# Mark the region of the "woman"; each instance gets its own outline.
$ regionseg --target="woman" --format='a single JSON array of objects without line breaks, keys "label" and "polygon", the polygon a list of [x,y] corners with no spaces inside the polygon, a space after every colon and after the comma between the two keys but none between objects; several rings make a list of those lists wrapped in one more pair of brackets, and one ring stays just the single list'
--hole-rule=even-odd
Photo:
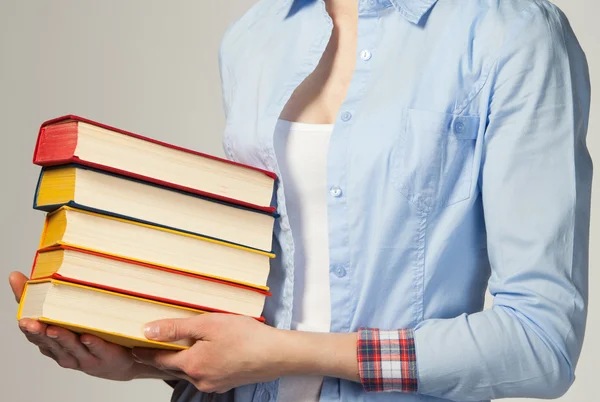
[{"label": "woman", "polygon": [[[95,338],[25,320],[20,323],[29,340],[61,365],[108,379],[157,378],[174,381],[176,401],[201,401],[208,392],[226,392],[237,401],[396,400],[408,401],[483,400],[507,397],[553,398],[562,395],[571,385],[584,334],[586,314],[588,233],[592,166],[585,144],[589,103],[589,85],[585,58],[563,14],[544,0],[463,1],[407,0],[262,0],[228,30],[223,41],[220,56],[227,125],[223,144],[228,158],[277,172],[281,178],[276,194],[280,219],[275,231],[279,257],[268,282],[274,293],[264,310],[270,327],[247,318],[216,314],[149,324],[146,335],[154,340],[197,339],[196,345],[184,352],[134,350],[133,354]],[[494,308],[482,312],[486,284],[494,297]],[[10,280],[18,299],[25,277],[14,273]]]}]

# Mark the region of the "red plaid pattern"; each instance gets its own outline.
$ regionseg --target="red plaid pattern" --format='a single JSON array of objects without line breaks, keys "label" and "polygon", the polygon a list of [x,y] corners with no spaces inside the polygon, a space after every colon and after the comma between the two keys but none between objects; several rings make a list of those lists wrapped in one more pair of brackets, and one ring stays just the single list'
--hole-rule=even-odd
[{"label": "red plaid pattern", "polygon": [[414,340],[414,333],[412,329],[405,329],[386,331],[376,329],[360,328],[357,346],[357,353],[360,377],[364,389],[368,392],[399,391],[408,392],[417,392],[418,385],[417,376],[416,356]]}]

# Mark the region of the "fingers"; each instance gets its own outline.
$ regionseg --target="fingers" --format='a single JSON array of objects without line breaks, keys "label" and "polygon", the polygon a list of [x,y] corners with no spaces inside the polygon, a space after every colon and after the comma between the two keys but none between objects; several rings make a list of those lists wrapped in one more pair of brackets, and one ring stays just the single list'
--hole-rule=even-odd
[{"label": "fingers", "polygon": [[195,317],[186,319],[170,319],[157,321],[149,323],[145,328],[144,331],[147,338],[152,340],[164,342],[172,342],[184,339],[193,339],[198,340],[202,339],[202,328],[204,321],[203,314]]},{"label": "fingers", "polygon": [[81,343],[85,346],[89,353],[90,353],[98,359],[104,361],[110,360],[122,352],[122,347],[114,344],[109,343],[105,341],[98,337],[89,334],[85,334],[80,337]]},{"label": "fingers", "polygon": [[53,358],[61,367],[75,369],[79,367],[79,364],[77,359],[63,348],[55,339],[49,338],[46,334],[47,327],[43,324],[32,320],[21,320],[19,324],[21,329],[24,333],[29,342],[33,343],[41,349],[40,351],[46,356]]},{"label": "fingers", "polygon": [[154,349],[140,348],[134,348],[132,352],[134,359],[140,363],[153,366],[164,371],[184,371],[183,366],[184,368],[185,361],[182,355],[185,352],[180,352]]},{"label": "fingers", "polygon": [[45,356],[50,358],[55,359],[55,357],[49,349],[45,347],[38,347],[41,354]]},{"label": "fingers", "polygon": [[27,281],[27,277],[20,272],[15,271],[10,273],[9,278],[9,283],[11,287],[16,301],[19,302],[24,288]]},{"label": "fingers", "polygon": [[79,367],[85,367],[98,361],[97,357],[92,354],[84,344],[80,341],[79,336],[72,332],[62,328],[53,326],[49,326],[46,330],[46,336],[51,339],[54,339],[57,344],[66,352],[77,359]]},{"label": "fingers", "polygon": [[176,378],[182,379],[188,382],[193,383],[194,381],[192,378],[182,371],[174,370],[165,370],[167,369],[161,371],[168,374]]},{"label": "fingers", "polygon": [[25,334],[36,335],[45,334],[46,325],[36,320],[30,319],[20,319],[19,322],[19,326]]}]

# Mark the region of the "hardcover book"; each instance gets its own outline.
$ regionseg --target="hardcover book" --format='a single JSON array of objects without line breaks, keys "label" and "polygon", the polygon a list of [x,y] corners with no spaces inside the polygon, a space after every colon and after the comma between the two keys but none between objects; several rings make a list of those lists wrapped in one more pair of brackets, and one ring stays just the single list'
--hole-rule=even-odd
[{"label": "hardcover book", "polygon": [[65,206],[47,215],[40,243],[40,249],[63,245],[129,260],[176,270],[259,288],[265,287],[273,254],[183,232],[109,216]]},{"label": "hardcover book", "polygon": [[17,315],[17,319],[27,318],[34,319],[47,324],[59,326],[80,334],[87,333],[97,336],[109,342],[128,347],[144,347],[180,350],[190,347],[193,340],[182,340],[170,343],[152,341],[145,338],[143,329],[146,324],[156,320],[178,318],[191,318],[204,312],[199,310],[163,303],[57,280],[28,281],[24,290]]},{"label": "hardcover book", "polygon": [[147,264],[127,260],[65,246],[59,246],[37,251],[30,278],[33,280],[49,278],[86,285],[107,290],[207,311],[226,312],[250,316],[257,318],[261,315],[265,300],[269,294],[266,288],[259,289]]},{"label": "hardcover book", "polygon": [[39,131],[33,159],[34,163],[41,166],[51,166],[75,163],[139,179],[144,181],[193,193],[274,213],[274,208],[270,206],[276,177],[274,173],[255,168],[210,155],[197,152],[158,141],[74,115],[68,115],[44,122]]}]

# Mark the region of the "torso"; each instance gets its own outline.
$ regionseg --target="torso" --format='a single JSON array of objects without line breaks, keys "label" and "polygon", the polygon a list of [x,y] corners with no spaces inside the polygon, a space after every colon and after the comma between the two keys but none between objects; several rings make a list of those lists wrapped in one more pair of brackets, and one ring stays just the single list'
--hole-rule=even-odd
[{"label": "torso", "polygon": [[[486,79],[499,47],[497,20],[478,2],[467,2],[461,12],[453,12],[454,2],[439,2],[435,12],[428,15],[426,28],[409,21],[387,0],[361,0],[359,8],[356,0],[328,0],[326,12],[322,1],[263,0],[228,32],[223,42],[222,62],[224,104],[228,116],[223,145],[228,159],[277,172],[281,178],[275,194],[280,217],[275,226],[274,258],[268,284],[273,295],[266,300],[264,314],[269,324],[285,330],[294,326],[297,264],[294,257],[303,240],[302,233],[294,229],[292,211],[285,206],[294,200],[293,183],[281,174],[285,163],[272,149],[277,118],[304,123],[335,123],[328,147],[325,183],[320,190],[327,204],[327,221],[322,225],[328,239],[330,302],[322,308],[330,310],[330,332],[349,332],[366,325],[378,328],[408,328],[430,317],[454,317],[459,312],[481,310],[489,266],[485,256],[471,250],[485,250],[485,228],[482,223],[478,180],[481,152],[482,123],[486,119],[490,89]],[[325,377],[321,390],[322,400],[398,400],[398,394],[365,394],[360,384]],[[277,400],[279,382],[236,388],[237,401],[263,402]],[[407,395],[400,397],[407,402],[438,400],[422,395]],[[441,235],[440,228],[452,228],[452,236]],[[481,41],[469,43],[474,28]],[[514,13],[509,13],[500,20],[507,22]]]}]

